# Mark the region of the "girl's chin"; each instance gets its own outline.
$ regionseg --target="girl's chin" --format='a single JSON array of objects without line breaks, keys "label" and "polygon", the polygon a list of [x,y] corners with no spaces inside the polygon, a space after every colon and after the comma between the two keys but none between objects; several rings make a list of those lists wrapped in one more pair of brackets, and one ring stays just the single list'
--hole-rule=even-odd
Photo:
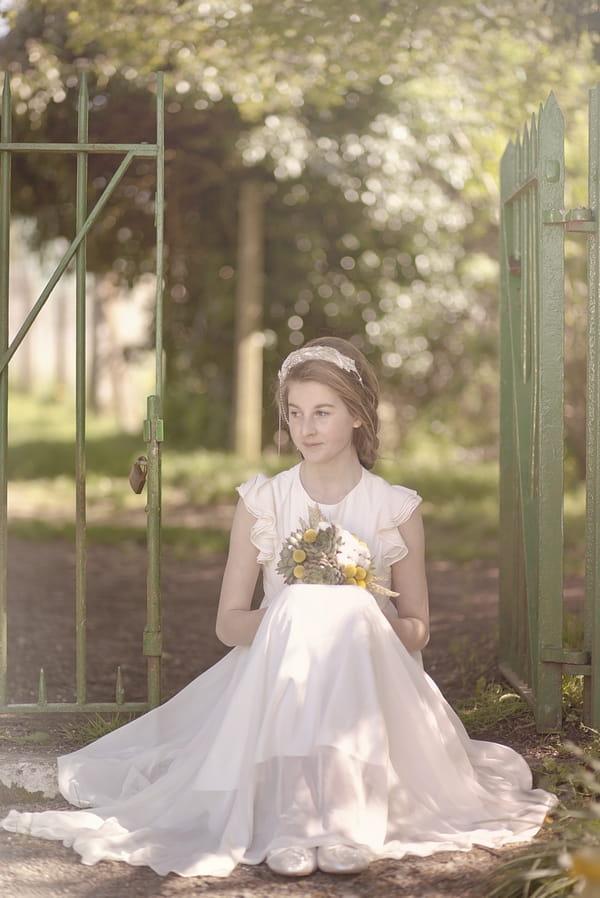
[{"label": "girl's chin", "polygon": [[348,460],[344,452],[331,451],[327,447],[321,446],[310,447],[304,447],[299,451],[304,460],[312,463],[325,464],[338,461],[340,462]]}]

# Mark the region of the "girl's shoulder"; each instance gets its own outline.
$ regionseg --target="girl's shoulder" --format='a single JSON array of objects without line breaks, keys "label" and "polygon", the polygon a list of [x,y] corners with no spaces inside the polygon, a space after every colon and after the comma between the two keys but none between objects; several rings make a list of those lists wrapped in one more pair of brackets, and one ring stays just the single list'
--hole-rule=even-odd
[{"label": "girl's shoulder", "polygon": [[381,476],[365,470],[363,477],[363,488],[367,490],[372,502],[376,503],[379,508],[384,509],[391,513],[394,520],[401,518],[406,519],[422,501],[422,497],[414,489],[398,484],[392,484]]},{"label": "girl's shoulder", "polygon": [[413,489],[402,485],[390,483],[382,477],[369,472],[367,477],[363,477],[363,483],[368,492],[368,499],[365,495],[365,508],[367,501],[374,516],[374,526],[381,549],[383,561],[390,566],[405,557],[409,551],[400,528],[409,520],[422,501],[421,496]]},{"label": "girl's shoulder", "polygon": [[277,547],[277,521],[281,518],[282,510],[290,505],[290,499],[298,494],[294,487],[298,479],[296,473],[298,465],[296,467],[269,477],[262,473],[256,475],[237,487],[237,491],[246,508],[255,519],[251,529],[251,541],[259,551],[257,559],[260,564],[274,560]]},{"label": "girl's shoulder", "polygon": [[259,493],[265,495],[288,489],[296,480],[299,464],[289,469],[284,470],[274,475],[269,476],[263,473],[259,473],[254,476],[237,487],[237,491],[244,499],[248,494]]},{"label": "girl's shoulder", "polygon": [[260,473],[251,478],[237,487],[237,491],[246,506],[255,517],[262,516],[274,517],[277,509],[280,509],[283,503],[289,503],[291,497],[299,497],[300,489],[299,464],[291,468],[270,476]]}]

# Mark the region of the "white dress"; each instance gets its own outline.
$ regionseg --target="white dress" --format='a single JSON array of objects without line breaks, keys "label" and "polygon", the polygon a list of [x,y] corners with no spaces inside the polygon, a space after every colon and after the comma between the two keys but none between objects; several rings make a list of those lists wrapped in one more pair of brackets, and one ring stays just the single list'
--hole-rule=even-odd
[{"label": "white dress", "polygon": [[[165,704],[86,747],[58,759],[61,793],[81,810],[11,813],[2,822],[4,829],[62,841],[76,850],[87,865],[107,858],[150,867],[160,874],[227,876],[238,863],[262,863],[268,849],[296,844],[315,846],[342,842],[367,846],[376,858],[401,858],[407,854],[424,856],[440,850],[465,850],[476,844],[492,847],[533,838],[555,797],[532,786],[530,770],[523,759],[507,746],[472,740],[416,657],[409,655],[385,617],[395,613],[388,599],[378,601],[360,586],[285,586],[276,569],[281,543],[315,504],[304,491],[298,466],[269,480],[261,474],[238,489],[255,520],[251,536],[263,568],[266,612],[251,646],[235,648]],[[367,541],[382,579],[407,550],[398,529],[421,501],[415,492],[386,482],[365,470],[358,485],[336,506],[320,506],[324,516]]]}]

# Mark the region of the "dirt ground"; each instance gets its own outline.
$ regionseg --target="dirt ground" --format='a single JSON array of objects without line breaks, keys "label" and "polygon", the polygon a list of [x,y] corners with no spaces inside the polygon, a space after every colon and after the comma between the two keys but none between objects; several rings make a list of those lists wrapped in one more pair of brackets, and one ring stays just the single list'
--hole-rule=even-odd
[{"label": "dirt ground", "polygon": [[[8,898],[119,898],[215,895],[230,898],[289,896],[351,898],[484,898],[486,876],[511,850],[497,852],[476,848],[467,853],[442,853],[427,859],[409,858],[401,862],[380,861],[358,876],[338,877],[317,873],[304,880],[286,880],[271,873],[266,866],[238,868],[228,879],[160,877],[149,870],[112,862],[85,868],[74,854],[59,844],[0,832],[0,895]],[[9,698],[13,701],[36,701],[40,666],[45,670],[48,701],[68,701],[73,699],[74,642],[72,616],[75,550],[71,543],[56,541],[34,543],[11,539],[9,549]],[[425,667],[453,704],[472,694],[479,678],[493,679],[496,673],[497,569],[490,564],[474,563],[465,567],[432,563],[429,568],[433,636],[425,654]],[[122,666],[127,700],[144,699],[145,677],[141,646],[145,607],[145,547],[128,543],[90,548],[88,559],[89,700],[111,700],[114,695],[116,666]],[[163,670],[164,695],[171,695],[220,658],[226,650],[214,636],[214,621],[224,555],[184,559],[168,548],[163,552],[162,575],[165,656]],[[82,721],[73,715],[0,716],[0,747],[21,758],[34,753],[52,757],[81,745],[76,726]],[[510,724],[482,737],[504,742],[522,752],[535,770],[541,752],[552,750],[552,736],[540,742],[532,721],[511,731]],[[0,793],[0,818],[11,804],[22,807],[26,797]],[[67,806],[59,799],[27,801],[28,809]]]}]

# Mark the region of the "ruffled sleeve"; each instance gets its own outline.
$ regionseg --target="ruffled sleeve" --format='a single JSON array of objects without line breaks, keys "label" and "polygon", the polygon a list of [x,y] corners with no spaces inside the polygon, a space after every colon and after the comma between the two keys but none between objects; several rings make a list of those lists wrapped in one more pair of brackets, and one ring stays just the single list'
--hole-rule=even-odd
[{"label": "ruffled sleeve", "polygon": [[386,484],[388,490],[384,501],[379,505],[380,511],[377,529],[377,533],[382,549],[382,559],[386,564],[391,565],[405,557],[409,551],[398,527],[409,519],[414,511],[421,504],[422,499],[417,492],[402,486]]},{"label": "ruffled sleeve", "polygon": [[252,543],[258,550],[257,560],[259,564],[264,564],[274,559],[277,540],[275,506],[272,481],[263,474],[259,474],[237,487],[237,490],[247,509],[254,517],[256,521],[252,524],[250,536]]}]

